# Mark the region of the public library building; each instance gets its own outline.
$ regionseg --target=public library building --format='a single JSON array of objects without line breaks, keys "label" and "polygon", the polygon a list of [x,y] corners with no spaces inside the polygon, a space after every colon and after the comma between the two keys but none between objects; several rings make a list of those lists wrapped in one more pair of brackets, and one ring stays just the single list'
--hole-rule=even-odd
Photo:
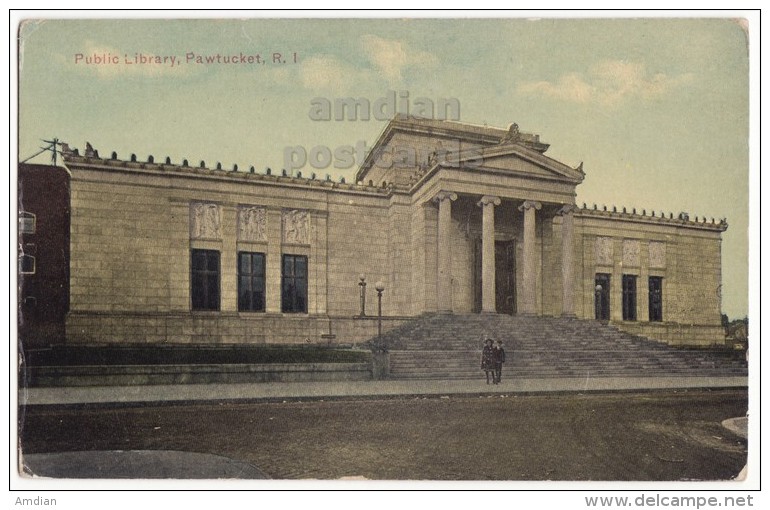
[{"label": "public library building", "polygon": [[[143,344],[360,343],[377,335],[377,282],[382,284],[382,328],[391,328],[428,313],[564,316],[605,321],[621,329],[669,344],[706,346],[724,344],[725,334],[720,322],[721,238],[727,222],[654,211],[575,204],[576,190],[585,177],[582,165],[574,168],[548,157],[539,136],[520,132],[515,124],[507,129],[398,116],[388,124],[351,184],[307,176],[239,169],[209,168],[205,162],[123,159],[88,147],[82,152],[64,147],[64,165],[70,174],[69,305],[66,321],[67,344]],[[419,156],[409,164],[382,164],[381,155],[403,153],[406,148]]]}]

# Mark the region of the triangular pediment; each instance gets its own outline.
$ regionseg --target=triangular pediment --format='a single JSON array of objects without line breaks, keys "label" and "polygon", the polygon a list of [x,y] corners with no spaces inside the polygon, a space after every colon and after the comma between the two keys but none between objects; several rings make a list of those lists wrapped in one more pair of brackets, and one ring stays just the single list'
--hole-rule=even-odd
[{"label": "triangular pediment", "polygon": [[470,154],[465,157],[474,162],[476,168],[489,171],[508,172],[513,175],[578,183],[582,181],[584,176],[581,167],[573,168],[536,152],[517,145],[512,144],[505,146],[489,147],[477,152],[475,156]]}]

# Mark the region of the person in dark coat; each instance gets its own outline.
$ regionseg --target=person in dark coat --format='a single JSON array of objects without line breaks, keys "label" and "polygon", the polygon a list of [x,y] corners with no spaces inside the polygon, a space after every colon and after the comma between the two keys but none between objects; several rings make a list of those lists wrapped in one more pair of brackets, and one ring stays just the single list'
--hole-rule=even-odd
[{"label": "person in dark coat", "polygon": [[502,365],[505,361],[505,351],[502,344],[502,340],[497,340],[497,342],[493,349],[493,355],[492,355],[494,366],[494,371],[493,378],[494,384],[499,384],[501,380]]},{"label": "person in dark coat", "polygon": [[494,374],[493,345],[493,341],[490,337],[485,339],[485,344],[482,351],[481,365],[481,369],[485,371],[486,376],[487,384],[490,384],[490,375],[492,375],[493,382],[495,378]]}]

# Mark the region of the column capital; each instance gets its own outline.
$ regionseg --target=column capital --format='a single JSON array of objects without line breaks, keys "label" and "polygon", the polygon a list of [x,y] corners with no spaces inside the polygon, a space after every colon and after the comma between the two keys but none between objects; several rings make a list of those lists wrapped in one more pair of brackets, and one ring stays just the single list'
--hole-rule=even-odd
[{"label": "column capital", "polygon": [[501,200],[500,198],[495,196],[485,195],[480,200],[477,204],[477,206],[485,206],[491,204],[495,206],[499,206],[501,204]]},{"label": "column capital", "polygon": [[456,193],[442,190],[443,191],[438,192],[436,196],[431,201],[437,202],[441,202],[448,199],[452,201],[456,201],[458,197]]},{"label": "column capital", "polygon": [[519,211],[525,211],[529,209],[533,208],[536,210],[540,210],[542,207],[542,203],[537,201],[526,200],[521,206],[517,207]]},{"label": "column capital", "polygon": [[558,209],[556,214],[560,216],[568,215],[574,213],[577,209],[577,207],[573,204],[565,204],[560,208]]}]

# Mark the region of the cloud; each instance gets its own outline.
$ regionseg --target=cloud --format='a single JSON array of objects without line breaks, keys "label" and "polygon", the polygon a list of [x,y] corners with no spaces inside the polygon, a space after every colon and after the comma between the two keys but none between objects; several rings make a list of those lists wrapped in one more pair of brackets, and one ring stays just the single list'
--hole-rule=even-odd
[{"label": "cloud", "polygon": [[370,34],[361,37],[361,46],[369,65],[356,66],[332,54],[318,54],[303,59],[295,71],[272,72],[272,78],[277,83],[288,83],[296,79],[308,90],[337,93],[367,89],[376,84],[385,81],[395,88],[400,87],[405,70],[412,67],[433,68],[438,64],[435,56],[427,52],[411,49],[401,41],[386,39]]},{"label": "cloud", "polygon": [[[358,68],[332,55],[321,54],[304,59],[299,67],[297,76],[302,86],[309,90],[330,94],[337,94],[345,92],[359,91],[368,84],[376,77],[371,69]],[[292,79],[292,74],[275,77],[282,79]]]},{"label": "cloud", "polygon": [[586,74],[572,72],[561,76],[554,82],[544,81],[526,82],[519,85],[517,91],[524,95],[548,97],[578,103],[592,103],[610,107],[616,107],[628,100],[636,98],[650,99],[662,96],[671,90],[692,82],[694,75],[687,73],[672,77],[661,73],[650,74],[643,64],[615,60],[601,62],[591,67]]},{"label": "cloud", "polygon": [[392,84],[401,83],[403,70],[412,67],[434,68],[437,64],[437,58],[432,54],[424,51],[411,49],[405,42],[383,38],[370,34],[361,37],[362,46],[365,54],[374,67]]},{"label": "cloud", "polygon": [[318,55],[310,57],[303,61],[300,69],[299,76],[303,86],[309,89],[318,89],[336,85],[341,82],[347,81],[355,70],[350,66],[337,59],[336,57],[328,55]]}]

